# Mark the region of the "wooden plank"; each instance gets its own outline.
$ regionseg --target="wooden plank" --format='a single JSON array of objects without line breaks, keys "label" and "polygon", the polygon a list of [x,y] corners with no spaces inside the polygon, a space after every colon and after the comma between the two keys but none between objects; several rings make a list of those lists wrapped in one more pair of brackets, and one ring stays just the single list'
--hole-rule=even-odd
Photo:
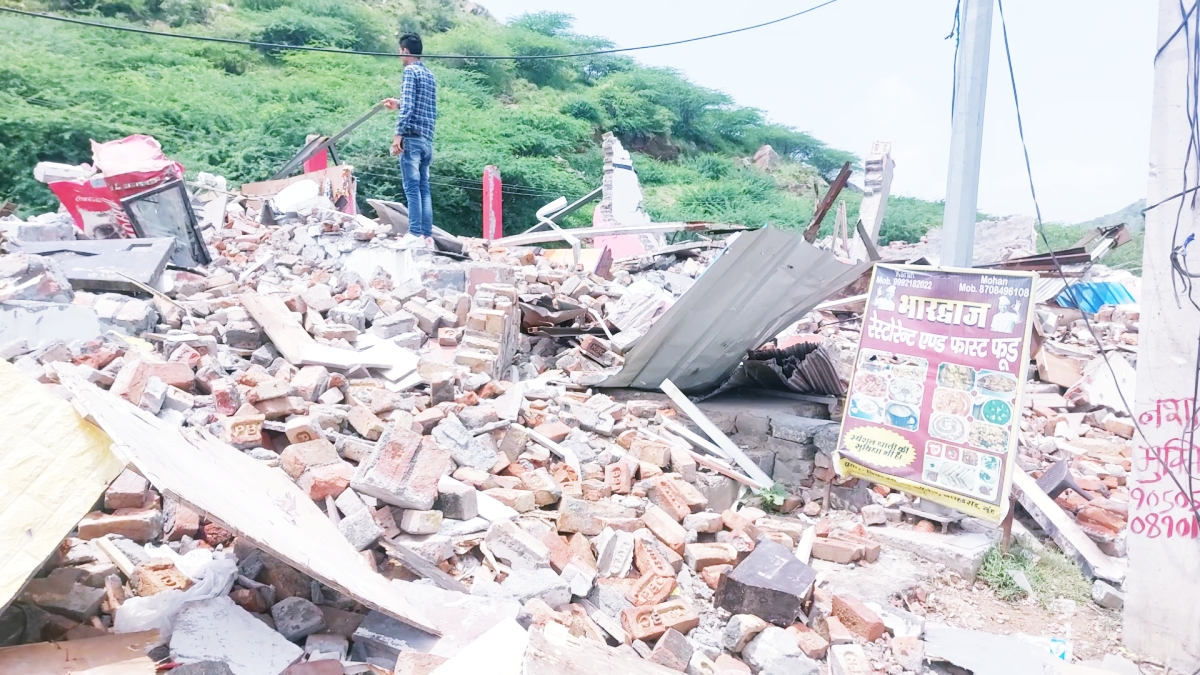
[{"label": "wooden plank", "polygon": [[567,235],[581,239],[591,239],[604,236],[623,234],[645,234],[687,231],[699,232],[706,231],[731,232],[748,230],[747,226],[697,222],[672,222],[599,228],[595,227],[572,228],[563,230],[547,230],[505,237],[491,242],[494,247],[513,247],[565,240]]},{"label": "wooden plank", "polygon": [[107,535],[91,541],[118,569],[126,578],[132,577],[135,566],[129,558],[113,544],[110,538]]},{"label": "wooden plank", "polygon": [[730,454],[725,450],[696,434],[683,425],[677,422],[669,420],[664,420],[663,423],[665,428],[683,438],[698,447],[724,459],[731,459]]},{"label": "wooden plank", "polygon": [[436,565],[422,558],[403,544],[381,539],[380,543],[390,557],[396,560],[415,574],[432,581],[438,586],[445,590],[470,594],[470,588],[445,572]]},{"label": "wooden plank", "polygon": [[663,381],[660,387],[671,399],[675,406],[697,424],[703,432],[728,454],[749,477],[764,489],[773,485],[774,481],[735,444],[718,429],[669,379]]},{"label": "wooden plank", "polygon": [[156,671],[155,663],[145,652],[160,641],[158,630],[137,633],[115,634],[57,643],[45,642],[0,648],[0,672],[24,675],[154,675]]},{"label": "wooden plank", "polygon": [[805,241],[811,244],[817,237],[821,224],[840,192],[846,185],[851,174],[851,162],[846,162],[825,195],[815,208],[812,220],[803,235]]},{"label": "wooden plank", "polygon": [[298,366],[302,365],[305,351],[310,345],[316,345],[315,341],[299,322],[295,321],[283,301],[276,296],[256,293],[245,293],[238,296],[241,304],[251,316],[264,330],[280,354],[292,364]]},{"label": "wooden plank", "polygon": [[1020,491],[1019,501],[1025,509],[1051,537],[1061,550],[1082,566],[1086,574],[1120,584],[1125,576],[1125,572],[1113,562],[1061,507],[1043,491],[1032,478],[1019,468],[1014,466],[1013,483]]}]

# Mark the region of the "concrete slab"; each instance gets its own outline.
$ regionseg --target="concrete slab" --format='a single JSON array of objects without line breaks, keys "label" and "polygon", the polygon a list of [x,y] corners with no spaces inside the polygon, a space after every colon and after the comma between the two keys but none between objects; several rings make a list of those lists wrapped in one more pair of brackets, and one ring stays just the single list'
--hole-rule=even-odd
[{"label": "concrete slab", "polygon": [[99,336],[106,329],[93,309],[77,305],[34,301],[0,301],[0,344],[16,340],[25,340],[29,348],[35,349],[55,341],[62,341],[68,344],[76,340],[89,340]]},{"label": "concrete slab", "polygon": [[1018,673],[1042,673],[1051,656],[1044,648],[1015,636],[993,634],[984,632],[953,628],[942,625],[930,625],[926,627],[925,644],[926,658],[934,660],[947,661],[976,675],[1012,675]]},{"label": "concrete slab", "polygon": [[208,660],[225,662],[235,675],[278,675],[303,655],[303,649],[287,640],[251,614],[237,605],[227,595],[186,604],[176,618],[170,644],[171,657],[182,664]]},{"label": "concrete slab", "polygon": [[939,533],[927,533],[897,528],[872,526],[868,529],[869,535],[884,544],[885,550],[889,546],[910,552],[932,562],[940,563],[969,581],[974,581],[980,566],[987,553],[999,540],[999,531],[990,534],[978,533],[964,533],[943,535]]},{"label": "concrete slab", "polygon": [[51,258],[57,262],[74,289],[92,291],[141,292],[137,286],[118,273],[122,273],[145,285],[154,286],[171,256],[176,241],[171,238],[141,238],[137,239],[60,241],[54,242],[14,242],[14,249]]}]

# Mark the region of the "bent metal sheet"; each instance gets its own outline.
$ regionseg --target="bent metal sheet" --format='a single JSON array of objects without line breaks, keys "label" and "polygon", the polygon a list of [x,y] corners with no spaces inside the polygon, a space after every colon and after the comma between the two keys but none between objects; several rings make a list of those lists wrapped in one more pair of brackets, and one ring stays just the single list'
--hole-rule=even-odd
[{"label": "bent metal sheet", "polygon": [[835,459],[837,473],[885,485],[996,523],[1005,515],[1015,457],[1031,326],[1034,274],[909,266],[879,265],[875,268]]}]

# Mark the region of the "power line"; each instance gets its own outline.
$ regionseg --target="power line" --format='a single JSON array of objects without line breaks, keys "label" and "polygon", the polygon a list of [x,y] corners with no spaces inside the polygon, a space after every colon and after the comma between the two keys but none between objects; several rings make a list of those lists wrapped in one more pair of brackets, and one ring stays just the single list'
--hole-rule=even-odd
[{"label": "power line", "polygon": [[[323,47],[290,45],[190,34],[164,32],[130,26],[121,26],[0,6],[0,11],[25,16],[97,28],[101,28],[145,35],[230,44],[277,50],[305,51],[375,57],[398,57],[397,53],[346,50]],[[527,61],[585,57],[638,51],[690,43],[748,31],[783,22],[809,13],[838,1],[828,0],[822,3],[789,15],[754,25],[707,35],[667,42],[626,48],[614,48],[585,52],[533,55],[467,55],[423,54],[421,58],[432,59],[508,60]]]},{"label": "power line", "polygon": [[[1002,26],[1002,32],[1016,113],[1019,135],[1023,151],[1030,189],[1035,208],[1037,227],[1042,240],[1047,248],[1068,295],[1077,308],[1082,308],[1072,284],[1068,281],[1063,268],[1046,234],[1034,185],[1028,149],[1023,128],[1023,124],[1002,0],[997,0]],[[1193,439],[1186,470],[1189,487],[1185,488],[1163,457],[1161,452],[1149,442],[1123,391],[1118,385],[1117,393],[1141,440],[1159,463],[1178,489],[1187,496],[1188,505],[1196,524],[1200,524],[1200,508],[1191,489],[1193,476],[1191,466],[1193,462],[1195,448]],[[1092,338],[1100,348],[1100,354],[1114,381],[1119,382],[1117,375],[1086,312],[1081,311],[1081,315]],[[1195,417],[1195,397],[1194,399],[1192,421]]]}]

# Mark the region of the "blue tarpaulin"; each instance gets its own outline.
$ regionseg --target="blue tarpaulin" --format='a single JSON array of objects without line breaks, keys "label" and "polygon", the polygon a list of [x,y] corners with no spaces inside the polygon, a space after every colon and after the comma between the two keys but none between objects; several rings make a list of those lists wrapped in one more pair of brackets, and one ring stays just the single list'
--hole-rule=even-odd
[{"label": "blue tarpaulin", "polygon": [[1079,304],[1078,309],[1089,314],[1095,314],[1103,305],[1114,305],[1136,303],[1136,299],[1123,284],[1115,282],[1080,282],[1072,284],[1056,296],[1056,302],[1061,306],[1069,308],[1076,308],[1076,300]]}]

